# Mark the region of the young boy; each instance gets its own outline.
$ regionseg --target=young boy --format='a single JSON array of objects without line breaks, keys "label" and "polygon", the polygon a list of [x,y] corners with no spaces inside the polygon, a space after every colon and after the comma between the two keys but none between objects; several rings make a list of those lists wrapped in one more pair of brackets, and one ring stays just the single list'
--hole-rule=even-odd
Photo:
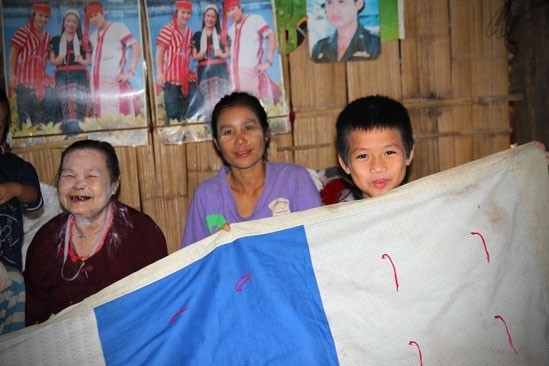
[{"label": "young boy", "polygon": [[346,173],[351,175],[354,183],[360,190],[363,198],[379,196],[401,185],[406,178],[407,168],[411,163],[414,155],[414,143],[413,132],[409,115],[406,109],[400,102],[385,96],[376,95],[357,99],[346,106],[339,115],[336,122],[338,159],[341,166]]},{"label": "young boy", "polygon": [[0,335],[24,327],[24,308],[25,294],[23,278],[21,274],[22,266],[23,225],[22,210],[30,211],[38,210],[43,204],[38,177],[33,166],[17,156],[7,151],[6,139],[11,119],[8,99],[4,90],[0,88]]},{"label": "young boy", "polygon": [[[406,180],[407,168],[411,163],[414,155],[414,144],[413,131],[407,109],[400,102],[385,96],[375,95],[357,99],[346,106],[339,115],[336,123],[338,160],[344,171],[351,176],[354,183],[362,193],[362,199],[382,195],[399,186]],[[546,160],[549,166],[549,153],[542,142],[535,141],[536,146],[544,151]]]}]

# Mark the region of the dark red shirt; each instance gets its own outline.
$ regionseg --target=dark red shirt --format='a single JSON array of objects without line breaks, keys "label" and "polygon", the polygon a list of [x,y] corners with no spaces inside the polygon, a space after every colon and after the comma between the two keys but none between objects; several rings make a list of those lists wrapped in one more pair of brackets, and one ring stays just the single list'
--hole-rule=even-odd
[{"label": "dark red shirt", "polygon": [[[28,249],[25,272],[26,298],[26,324],[31,325],[45,321],[52,315],[73,304],[77,303],[94,294],[113,283],[168,255],[165,237],[161,230],[149,216],[119,202],[114,201],[113,220],[102,247],[98,252],[84,261],[72,262],[69,255],[64,262],[64,244],[67,221],[69,214],[65,212],[53,218],[38,231]],[[65,280],[78,274],[73,281]]]}]

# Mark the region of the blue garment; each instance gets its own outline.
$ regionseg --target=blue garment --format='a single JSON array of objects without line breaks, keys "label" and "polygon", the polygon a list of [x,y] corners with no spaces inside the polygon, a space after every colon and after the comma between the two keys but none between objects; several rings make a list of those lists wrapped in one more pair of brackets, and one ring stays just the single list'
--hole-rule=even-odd
[{"label": "blue garment", "polygon": [[22,210],[29,212],[38,210],[43,204],[39,181],[36,171],[32,165],[16,155],[9,152],[5,152],[3,148],[0,148],[0,183],[14,182],[34,187],[38,193],[36,201],[30,204],[23,204],[15,197],[4,204],[0,205],[0,239],[1,243],[0,252],[0,260],[6,264],[13,266],[21,271],[22,265],[23,225]]}]

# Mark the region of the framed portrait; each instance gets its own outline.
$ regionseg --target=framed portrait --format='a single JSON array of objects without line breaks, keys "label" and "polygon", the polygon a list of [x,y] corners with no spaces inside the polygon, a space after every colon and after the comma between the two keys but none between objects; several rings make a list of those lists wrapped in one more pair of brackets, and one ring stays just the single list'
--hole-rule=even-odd
[{"label": "framed portrait", "polygon": [[60,0],[46,4],[34,1],[2,0],[4,62],[6,79],[5,87],[8,92],[12,114],[12,146],[28,146],[82,136],[109,141],[114,145],[141,145],[147,143],[148,129],[140,4],[139,0],[103,0],[99,2],[71,0]]},{"label": "framed portrait", "polygon": [[307,0],[308,31],[310,58],[317,63],[331,62],[364,61],[375,60],[381,51],[379,4],[378,0]]},{"label": "framed portrait", "polygon": [[149,27],[151,58],[153,62],[151,73],[152,94],[154,98],[154,123],[165,143],[179,143],[211,139],[211,113],[218,100],[233,91],[246,91],[258,97],[266,109],[273,133],[288,132],[290,128],[287,103],[285,96],[281,60],[276,41],[276,32],[272,2],[268,0],[182,1],[146,0],[146,11]]}]

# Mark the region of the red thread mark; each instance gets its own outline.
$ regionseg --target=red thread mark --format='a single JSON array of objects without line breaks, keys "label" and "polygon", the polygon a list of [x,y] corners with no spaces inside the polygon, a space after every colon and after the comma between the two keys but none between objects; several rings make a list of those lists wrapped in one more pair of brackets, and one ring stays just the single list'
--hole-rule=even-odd
[{"label": "red thread mark", "polygon": [[497,315],[493,318],[501,320],[504,325],[505,329],[506,332],[508,337],[508,341],[509,345],[516,355],[518,353],[513,344],[512,338],[509,331],[508,327],[505,321],[501,316]]},{"label": "red thread mark", "polygon": [[187,306],[184,306],[176,312],[171,318],[169,321],[169,323],[170,325],[174,323],[176,317],[188,309]]},{"label": "red thread mark", "polygon": [[487,259],[488,264],[490,261],[490,255],[487,248],[486,242],[482,234],[478,232],[471,232],[470,234],[474,235],[478,235],[481,239],[483,244]]},{"label": "red thread mark", "polygon": [[420,365],[421,366],[423,365],[422,354],[421,348],[417,342],[412,340],[413,341],[409,341],[409,345],[415,345],[417,347],[419,355]]},{"label": "red thread mark", "polygon": [[250,273],[240,276],[235,285],[235,288],[237,292],[240,292],[244,286],[249,280],[251,276],[251,271]]},{"label": "red thread mark", "polygon": [[399,285],[397,273],[396,269],[393,262],[391,258],[388,254],[383,254],[381,258],[382,259],[389,259],[393,269],[394,278],[396,286],[396,290],[398,293],[399,289]]}]

